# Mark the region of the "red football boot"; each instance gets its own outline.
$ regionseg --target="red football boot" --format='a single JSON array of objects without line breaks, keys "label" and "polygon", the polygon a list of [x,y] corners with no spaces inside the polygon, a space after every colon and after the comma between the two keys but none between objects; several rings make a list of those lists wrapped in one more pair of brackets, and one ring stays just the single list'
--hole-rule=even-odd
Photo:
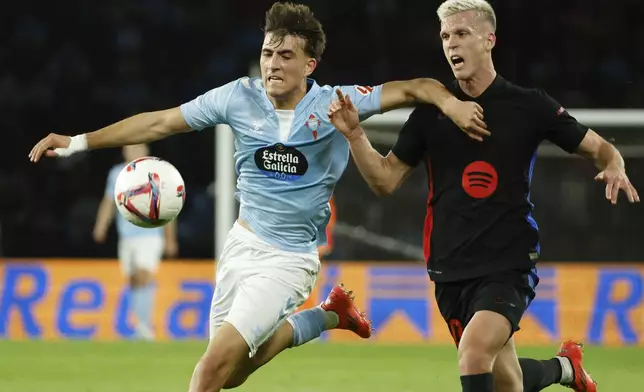
[{"label": "red football boot", "polygon": [[569,383],[563,383],[561,384],[572,389],[576,392],[597,392],[597,384],[583,367],[582,360],[583,354],[582,349],[584,344],[572,341],[564,341],[561,345],[557,354],[558,357],[564,357],[569,359],[573,369],[573,380]]},{"label": "red football boot", "polygon": [[320,306],[326,311],[332,311],[337,314],[339,318],[339,322],[335,329],[340,329],[349,330],[355,333],[359,336],[366,339],[370,337],[372,332],[371,323],[359,309],[354,305],[352,292],[345,289],[343,284],[334,287],[325,301]]}]

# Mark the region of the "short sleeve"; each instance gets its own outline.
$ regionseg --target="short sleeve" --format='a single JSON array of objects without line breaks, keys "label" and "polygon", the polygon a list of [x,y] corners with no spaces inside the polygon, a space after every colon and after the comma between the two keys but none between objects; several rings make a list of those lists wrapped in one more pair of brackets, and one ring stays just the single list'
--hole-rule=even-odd
[{"label": "short sleeve", "polygon": [[396,143],[392,149],[392,151],[396,157],[406,164],[412,167],[416,167],[424,157],[426,150],[426,137],[425,132],[432,127],[431,122],[427,122],[427,117],[424,113],[424,106],[419,106],[412,112],[399,133]]},{"label": "short sleeve", "polygon": [[[374,87],[369,86],[351,85],[349,86],[339,86],[340,90],[346,95],[348,95],[358,111],[360,121],[363,121],[376,114],[381,114],[381,108],[380,101],[382,89],[382,85],[378,85]],[[332,96],[335,97],[335,92]]]},{"label": "short sleeve", "polygon": [[226,115],[228,108],[228,104],[230,97],[237,87],[239,83],[239,79],[216,88],[209,91],[180,106],[181,112],[187,124],[194,130],[200,130],[220,124],[225,124],[227,120]]},{"label": "short sleeve", "polygon": [[543,118],[544,133],[543,138],[550,141],[569,153],[573,153],[580,144],[587,132],[589,128],[581,124],[572,116],[567,112],[563,106],[543,91],[537,89],[537,105],[539,106],[540,114]]}]

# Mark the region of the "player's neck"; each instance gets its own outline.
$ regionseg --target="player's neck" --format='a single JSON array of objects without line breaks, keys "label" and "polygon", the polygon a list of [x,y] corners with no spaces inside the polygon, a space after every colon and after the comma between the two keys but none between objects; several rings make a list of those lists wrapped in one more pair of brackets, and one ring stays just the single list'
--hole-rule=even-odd
[{"label": "player's neck", "polygon": [[462,91],[471,97],[475,98],[480,96],[493,82],[497,74],[492,64],[486,67],[482,67],[477,73],[470,78],[465,80],[459,80],[459,85]]},{"label": "player's neck", "polygon": [[294,110],[298,103],[303,99],[307,92],[307,86],[305,82],[304,84],[287,96],[276,98],[278,97],[270,97],[269,95],[269,99],[273,104],[274,108],[277,110]]}]

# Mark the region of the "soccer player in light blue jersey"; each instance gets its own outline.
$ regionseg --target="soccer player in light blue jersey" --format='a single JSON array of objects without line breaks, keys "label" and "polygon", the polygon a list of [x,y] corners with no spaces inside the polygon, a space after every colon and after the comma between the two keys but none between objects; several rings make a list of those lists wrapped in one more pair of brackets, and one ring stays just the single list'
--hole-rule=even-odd
[{"label": "soccer player in light blue jersey", "polygon": [[[306,343],[329,329],[348,329],[366,339],[371,335],[370,324],[354,305],[351,294],[338,285],[320,306],[296,313],[297,309],[310,295],[320,269],[317,247],[325,242],[325,227],[329,218],[329,199],[348,162],[349,146],[344,136],[334,129],[326,112],[335,95],[335,87],[318,85],[310,76],[320,60],[326,41],[322,26],[307,6],[289,3],[275,3],[266,14],[265,36],[260,55],[261,78],[241,78],[211,90],[189,102],[171,109],[139,114],[97,131],[70,137],[52,133],[35,145],[29,155],[35,163],[44,155],[50,157],[67,156],[78,151],[150,142],[175,134],[208,128],[218,124],[229,124],[234,133],[236,170],[238,174],[237,197],[240,203],[239,217],[231,230],[218,262],[211,312],[209,344],[195,369],[189,388],[190,392],[216,391],[240,385],[253,372],[283,350]],[[420,102],[435,105],[471,137],[478,140],[487,134],[481,108],[473,102],[460,102],[440,83],[430,78],[385,83],[374,87],[354,86],[336,86],[354,102],[362,120],[379,113]]]},{"label": "soccer player in light blue jersey", "polygon": [[104,243],[110,226],[115,218],[118,235],[118,257],[121,269],[128,280],[129,288],[129,306],[136,318],[135,331],[135,338],[146,340],[153,340],[155,335],[152,323],[152,319],[154,304],[154,276],[164,255],[168,257],[177,257],[178,245],[176,233],[176,220],[169,223],[164,228],[141,228],[129,222],[117,212],[114,197],[114,188],[118,175],[128,162],[149,155],[148,147],[144,144],[123,146],[123,157],[125,161],[112,167],[108,175],[104,196],[99,206],[93,232],[93,239],[98,243]]}]

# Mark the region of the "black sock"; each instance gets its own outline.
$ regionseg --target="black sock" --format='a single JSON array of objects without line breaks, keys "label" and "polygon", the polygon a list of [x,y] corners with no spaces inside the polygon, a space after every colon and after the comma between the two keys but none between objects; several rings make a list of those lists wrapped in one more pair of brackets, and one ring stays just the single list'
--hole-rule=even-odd
[{"label": "black sock", "polygon": [[523,373],[523,378],[524,392],[538,392],[547,387],[553,384],[559,383],[561,379],[562,373],[561,365],[558,359],[554,358],[547,360],[538,360],[527,358],[519,358],[520,365]]},{"label": "black sock", "polygon": [[486,373],[482,374],[463,376],[460,377],[462,388],[462,392],[494,392],[494,382],[492,373]]}]

